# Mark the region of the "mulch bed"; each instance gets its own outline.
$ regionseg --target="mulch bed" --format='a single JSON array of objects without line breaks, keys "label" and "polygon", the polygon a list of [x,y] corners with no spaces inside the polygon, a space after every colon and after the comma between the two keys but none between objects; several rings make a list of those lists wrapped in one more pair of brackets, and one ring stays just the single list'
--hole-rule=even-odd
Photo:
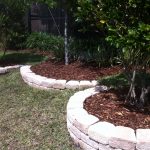
[{"label": "mulch bed", "polygon": [[106,121],[112,123],[117,126],[123,126],[130,127],[134,129],[143,128],[143,129],[148,128],[150,128],[150,105],[146,108],[145,109],[140,111],[141,110],[136,109],[132,106],[130,106],[124,103],[125,97],[126,93],[127,95],[128,88],[124,89],[115,90],[113,89],[108,91],[99,93],[88,98],[86,100],[84,103],[84,108],[91,114],[97,117],[102,121]]},{"label": "mulch bed", "polygon": [[39,75],[44,76],[50,78],[60,79],[71,80],[95,80],[99,77],[111,75],[116,74],[120,72],[121,72],[121,67],[117,66],[104,68],[94,67],[96,66],[91,66],[78,62],[77,61],[72,63],[68,65],[64,65],[64,62],[58,62],[51,59],[52,60],[47,61],[37,65],[31,67],[31,70],[35,73]]},{"label": "mulch bed", "polygon": [[[96,116],[101,120],[110,122],[116,125],[126,126],[130,127],[134,129],[141,128],[150,128],[150,107],[145,110],[147,111],[141,111],[134,109],[134,108],[124,104],[124,97],[129,89],[121,89],[119,90],[112,90],[105,92],[100,93],[93,96],[87,99],[84,103],[84,108],[91,114]],[[99,77],[101,77],[116,74],[122,72],[122,70],[120,66],[108,67],[104,68],[100,68],[77,62],[72,63],[66,66],[65,67],[64,62],[57,62],[52,59],[50,59],[47,61],[31,67],[31,70],[37,74],[50,78],[60,79],[71,80],[95,80]],[[0,61],[1,66],[15,65],[18,63],[16,62],[8,61],[8,60],[6,61]],[[42,55],[47,55],[49,54],[42,53]],[[41,55],[41,53],[38,54]]]},{"label": "mulch bed", "polygon": [[[98,117],[100,120],[110,122],[118,126],[118,125],[130,127],[134,129],[143,128],[150,128],[150,110],[146,109],[145,111],[139,111],[135,109],[134,108],[124,104],[124,98],[128,91],[128,89],[121,89],[119,90],[112,90],[105,92],[97,94],[87,99],[84,104],[84,108],[91,114]],[[105,68],[100,68],[83,64],[79,63],[81,62],[76,62],[72,63],[67,66],[64,65],[64,62],[57,62],[51,59],[50,60],[37,65],[31,67],[31,70],[37,74],[50,78],[60,79],[71,80],[94,80],[100,77],[116,74],[122,71],[121,67],[117,66]]]}]

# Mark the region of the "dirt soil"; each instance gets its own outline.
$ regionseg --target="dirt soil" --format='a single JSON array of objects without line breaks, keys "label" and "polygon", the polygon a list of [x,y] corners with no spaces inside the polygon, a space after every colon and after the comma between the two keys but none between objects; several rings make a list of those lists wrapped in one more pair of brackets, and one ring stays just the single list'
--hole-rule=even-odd
[{"label": "dirt soil", "polygon": [[100,93],[92,96],[86,99],[86,100],[84,103],[84,108],[91,114],[97,117],[102,121],[106,121],[114,124],[117,126],[123,126],[130,127],[134,129],[143,128],[143,129],[150,128],[150,105],[146,107],[142,110],[137,109],[133,109],[135,108],[124,103],[125,97],[125,96],[127,93],[128,89],[126,88],[127,89],[112,90]]},{"label": "dirt soil", "polygon": [[121,67],[117,66],[105,68],[101,68],[93,66],[86,65],[79,62],[75,62],[68,65],[64,65],[64,62],[57,62],[52,60],[48,60],[50,61],[47,61],[37,65],[31,67],[31,70],[37,74],[43,76],[50,78],[60,79],[71,80],[95,80],[99,77],[106,76],[119,73],[121,71]]}]

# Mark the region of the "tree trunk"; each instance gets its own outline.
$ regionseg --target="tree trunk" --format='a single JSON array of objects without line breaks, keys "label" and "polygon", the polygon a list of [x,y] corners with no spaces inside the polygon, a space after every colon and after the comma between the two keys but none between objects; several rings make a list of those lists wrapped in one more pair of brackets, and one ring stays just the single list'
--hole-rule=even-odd
[{"label": "tree trunk", "polygon": [[[133,105],[140,109],[144,107],[144,105],[148,103],[150,98],[150,86],[147,86],[146,88],[146,80],[145,82],[146,78],[144,76],[144,74],[141,74],[140,77],[139,82],[142,84],[138,85],[138,89],[139,88],[141,88],[141,92],[140,94],[136,94],[135,87],[136,89],[135,84],[135,82],[136,70],[134,70],[133,73],[132,77],[129,91],[127,95],[126,100],[125,102],[131,104],[129,105]],[[139,89],[138,90],[139,93]]]},{"label": "tree trunk", "polygon": [[143,78],[144,79],[140,79],[142,80],[142,84],[141,93],[139,100],[139,106],[142,107],[146,104],[147,104],[149,99],[150,99],[150,86],[148,86],[146,87],[145,79]]},{"label": "tree trunk", "polygon": [[129,103],[132,105],[135,105],[137,102],[137,98],[135,90],[135,82],[136,70],[133,71],[133,76],[132,77],[129,91],[126,98],[126,101],[124,102]]},{"label": "tree trunk", "polygon": [[4,37],[3,42],[3,48],[4,50],[2,58],[3,57],[4,57],[6,53],[7,49],[7,39],[6,41],[7,38],[5,34],[4,33],[3,39]]},{"label": "tree trunk", "polygon": [[65,65],[68,65],[69,64],[68,51],[68,30],[67,32],[68,24],[68,17],[66,9],[65,11],[65,22],[64,35],[64,40],[65,54]]},{"label": "tree trunk", "polygon": [[4,57],[6,53],[6,46],[4,49],[3,56],[1,57]]}]

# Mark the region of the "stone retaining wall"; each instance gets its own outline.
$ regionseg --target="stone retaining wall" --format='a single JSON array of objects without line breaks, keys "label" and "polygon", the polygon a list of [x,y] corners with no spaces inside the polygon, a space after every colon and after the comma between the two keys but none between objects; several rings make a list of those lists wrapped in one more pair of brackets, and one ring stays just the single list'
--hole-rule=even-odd
[{"label": "stone retaining wall", "polygon": [[109,122],[105,122],[101,121],[96,117],[92,115],[88,114],[88,112],[84,109],[83,108],[83,103],[87,97],[91,96],[102,91],[107,90],[107,87],[103,86],[99,86],[99,87],[92,88],[82,91],[78,92],[71,97],[67,105],[67,127],[71,137],[76,145],[81,147],[82,149],[87,150],[150,150],[150,129],[137,129],[136,131],[131,128],[122,126],[115,126]]},{"label": "stone retaining wall", "polygon": [[15,65],[13,66],[1,67],[0,68],[0,74],[5,74],[5,73],[9,72],[9,70],[18,68],[22,66],[23,65]]},{"label": "stone retaining wall", "polygon": [[71,81],[63,80],[58,80],[50,78],[43,77],[32,72],[30,68],[32,66],[24,66],[20,68],[20,72],[23,79],[27,84],[33,87],[35,87],[41,89],[61,89],[59,90],[64,89],[81,89],[86,88],[93,87],[97,85],[97,81],[93,80],[94,81],[82,80],[84,81],[70,80]]}]

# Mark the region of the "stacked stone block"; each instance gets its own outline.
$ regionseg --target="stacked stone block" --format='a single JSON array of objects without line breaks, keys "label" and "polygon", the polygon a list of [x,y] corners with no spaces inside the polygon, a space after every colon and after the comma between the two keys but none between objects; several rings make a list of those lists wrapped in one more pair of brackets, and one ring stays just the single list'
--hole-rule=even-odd
[{"label": "stacked stone block", "polygon": [[69,100],[67,107],[67,127],[71,137],[76,145],[82,149],[87,150],[150,150],[150,129],[141,129],[133,130],[132,128],[121,126],[116,126],[108,122],[105,122],[100,120],[94,116],[89,114],[88,113],[83,107],[84,100],[88,97],[107,89],[107,87],[101,86],[89,89],[75,93]]},{"label": "stacked stone block", "polygon": [[32,72],[30,68],[32,66],[23,66],[22,68],[21,66],[20,72],[23,79],[27,84],[33,87],[41,89],[57,89],[61,90],[66,89],[82,89],[96,86],[98,84],[97,81],[93,80],[91,81],[85,80],[79,81],[75,80],[71,80],[69,81],[60,79],[58,80],[50,78],[43,77],[36,74]]}]

